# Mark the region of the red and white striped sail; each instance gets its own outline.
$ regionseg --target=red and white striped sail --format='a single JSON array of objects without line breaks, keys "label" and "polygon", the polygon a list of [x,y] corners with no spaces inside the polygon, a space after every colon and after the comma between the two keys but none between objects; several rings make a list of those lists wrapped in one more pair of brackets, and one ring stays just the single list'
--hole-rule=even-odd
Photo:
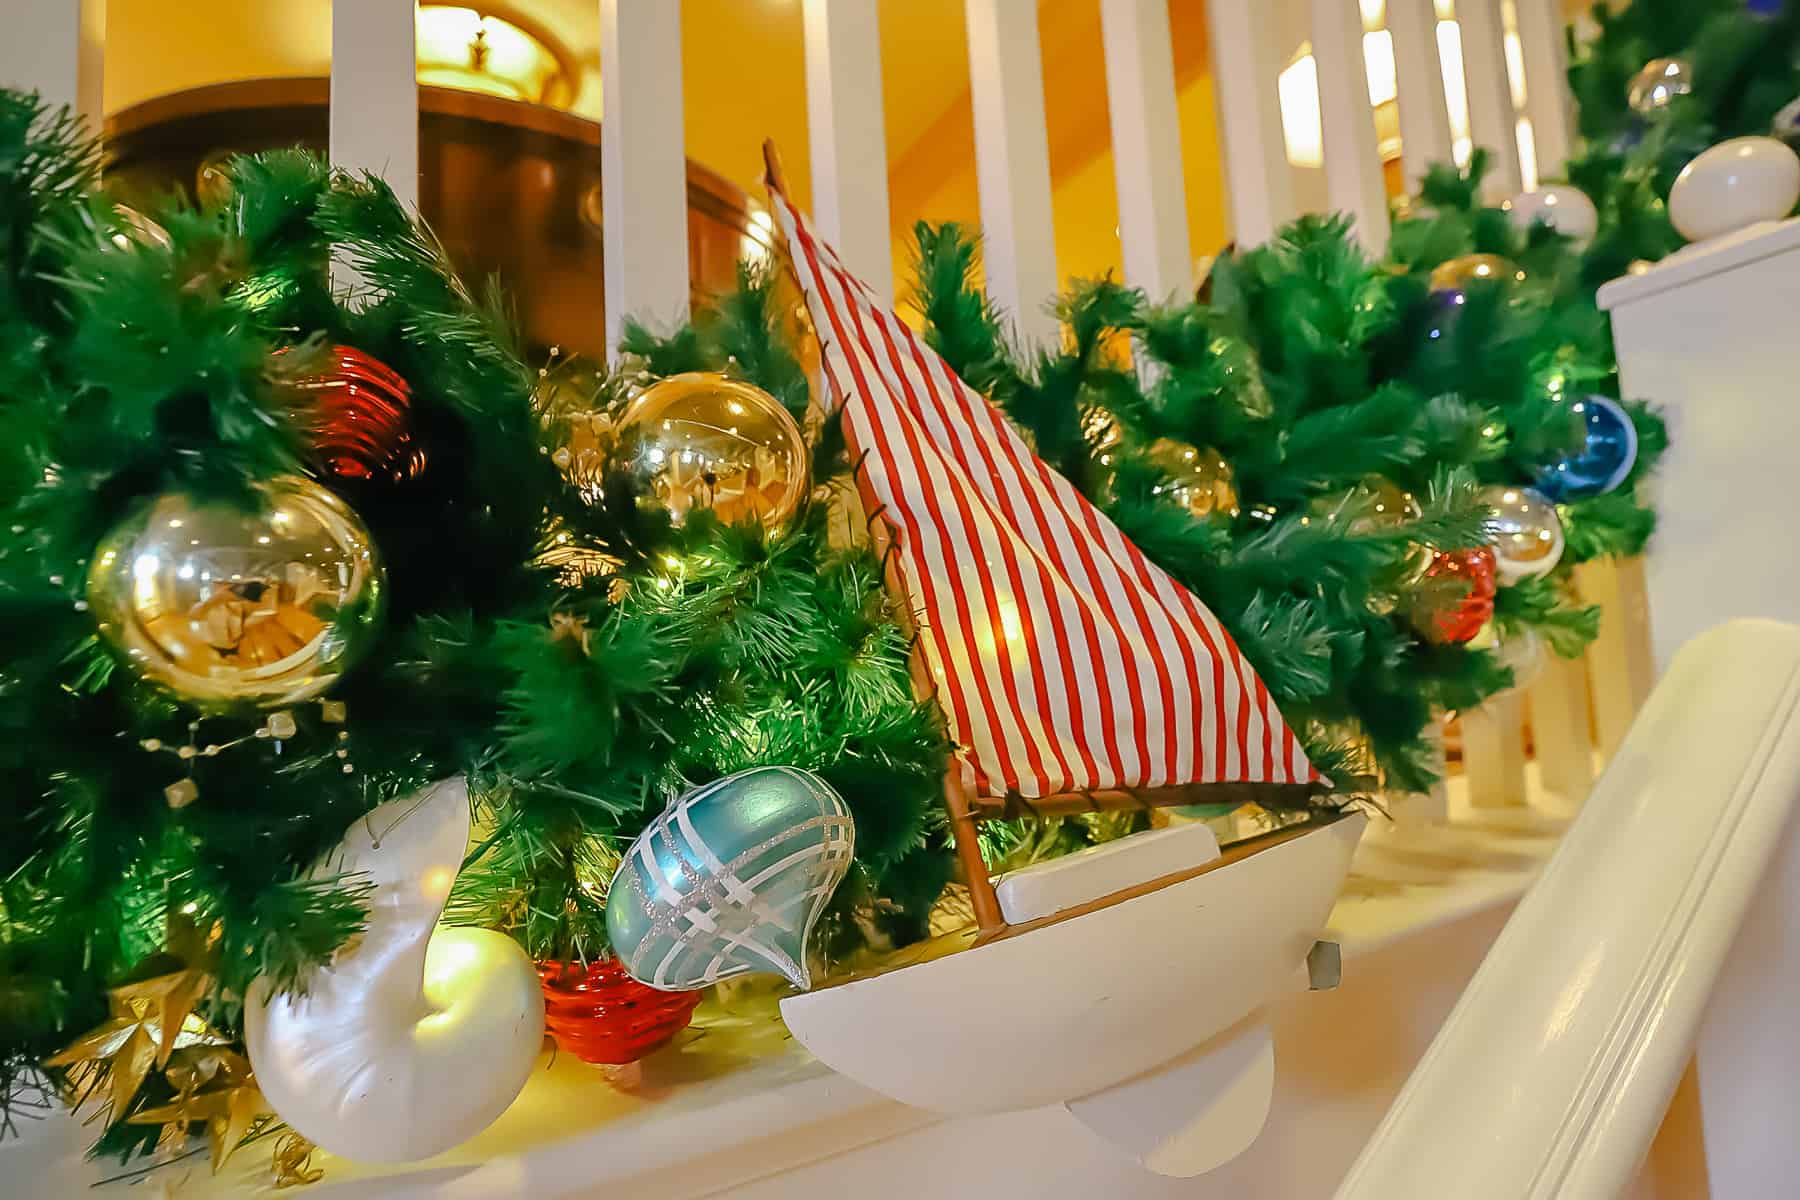
[{"label": "red and white striped sail", "polygon": [[1232,782],[1308,785],[1319,778],[1264,686],[1211,612],[1133,546],[1110,521],[1032,453],[1014,429],[844,267],[776,188],[770,192],[823,347],[824,363],[853,455],[863,459],[857,478],[865,506],[888,521],[930,670],[967,785],[981,795],[1035,798],[1074,791]]}]

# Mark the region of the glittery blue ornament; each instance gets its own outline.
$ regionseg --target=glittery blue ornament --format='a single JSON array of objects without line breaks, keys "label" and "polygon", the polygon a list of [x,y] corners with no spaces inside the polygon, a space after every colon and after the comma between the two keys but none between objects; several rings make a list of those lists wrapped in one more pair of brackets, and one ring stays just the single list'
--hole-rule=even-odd
[{"label": "glittery blue ornament", "polygon": [[1629,416],[1617,402],[1605,396],[1589,395],[1573,406],[1573,412],[1583,420],[1584,444],[1580,450],[1540,474],[1535,486],[1547,498],[1556,503],[1610,492],[1624,481],[1635,463],[1638,446],[1637,433]]},{"label": "glittery blue ornament", "polygon": [[807,943],[816,920],[849,868],[854,850],[854,823],[842,798],[814,773],[787,767],[758,767],[718,780],[684,794],[634,840],[613,879],[607,902],[607,926],[613,950],[635,980],[668,991],[692,990],[747,972],[777,972],[802,989],[808,988]]}]

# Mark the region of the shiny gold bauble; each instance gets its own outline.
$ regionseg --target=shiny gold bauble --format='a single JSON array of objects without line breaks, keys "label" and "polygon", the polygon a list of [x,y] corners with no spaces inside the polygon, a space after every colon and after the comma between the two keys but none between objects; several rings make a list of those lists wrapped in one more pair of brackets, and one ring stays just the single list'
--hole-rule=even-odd
[{"label": "shiny gold bauble", "polygon": [[1486,282],[1523,282],[1526,277],[1524,272],[1513,262],[1501,256],[1492,254],[1468,254],[1447,260],[1433,270],[1429,278],[1429,289],[1435,293],[1458,291],[1472,284]]},{"label": "shiny gold bauble", "polygon": [[383,573],[366,528],[338,497],[310,480],[290,475],[264,485],[250,508],[170,491],[147,502],[109,534],[97,549],[89,571],[86,598],[105,642],[140,676],[202,707],[280,706],[325,692],[374,640],[385,590]]},{"label": "shiny gold bauble", "polygon": [[[1422,510],[1415,496],[1384,476],[1370,474],[1347,493],[1315,501],[1312,511],[1339,522],[1344,532],[1352,536],[1364,536],[1401,528],[1421,518]],[[1429,548],[1413,542],[1395,582],[1403,588],[1414,581],[1430,566],[1431,554]],[[1390,592],[1377,592],[1369,597],[1369,608],[1379,615],[1387,615],[1397,608],[1398,597]]]},{"label": "shiny gold bauble", "polygon": [[1152,488],[1152,493],[1171,500],[1198,519],[1216,515],[1233,520],[1241,513],[1232,468],[1216,450],[1209,448],[1201,449],[1175,439],[1160,438],[1150,444],[1146,451],[1146,459],[1160,469],[1167,478]]},{"label": "shiny gold bauble", "polygon": [[808,451],[796,422],[773,396],[749,384],[712,373],[691,373],[671,377],[649,387],[629,405],[617,424],[615,446],[608,465],[608,488],[622,477],[640,514],[665,516],[673,527],[682,527],[693,513],[710,511],[726,525],[755,520],[773,533],[794,515],[807,491]]}]

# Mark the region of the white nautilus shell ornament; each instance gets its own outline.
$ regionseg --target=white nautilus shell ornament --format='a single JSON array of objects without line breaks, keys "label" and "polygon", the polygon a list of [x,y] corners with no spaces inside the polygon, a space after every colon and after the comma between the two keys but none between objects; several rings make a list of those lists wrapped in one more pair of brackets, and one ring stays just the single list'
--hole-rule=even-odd
[{"label": "white nautilus shell ornament", "polygon": [[362,935],[290,993],[275,994],[266,977],[254,981],[245,1004],[245,1039],[256,1079],[271,1108],[299,1133],[334,1154],[361,1161],[407,1161],[430,1157],[481,1131],[505,1110],[523,1086],[540,1052],[544,1027],[544,1003],[538,975],[520,946],[497,931],[436,927],[467,847],[470,823],[466,781],[456,777],[377,808],[350,828],[336,850],[314,870],[315,876],[360,873],[373,885],[367,927]]}]

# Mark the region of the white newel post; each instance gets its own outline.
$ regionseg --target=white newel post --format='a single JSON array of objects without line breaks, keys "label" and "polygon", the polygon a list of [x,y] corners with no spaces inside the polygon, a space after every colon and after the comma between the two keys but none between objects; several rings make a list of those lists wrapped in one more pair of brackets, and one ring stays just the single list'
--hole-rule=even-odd
[{"label": "white newel post", "polygon": [[1277,82],[1282,65],[1274,24],[1274,6],[1263,0],[1210,0],[1207,4],[1215,94],[1228,186],[1232,235],[1239,248],[1247,250],[1268,240],[1276,229],[1297,215],[1291,170],[1286,158]]},{"label": "white newel post", "polygon": [[416,5],[411,1],[374,3],[364,0],[332,0],[332,66],[330,90],[329,155],[334,166],[351,171],[367,171],[381,176],[404,204],[416,206],[418,199],[418,111],[416,73]]},{"label": "white newel post", "polygon": [[1514,0],[1526,80],[1526,111],[1531,123],[1539,179],[1561,178],[1569,155],[1572,141],[1572,103],[1567,86],[1563,7],[1559,0]]},{"label": "white newel post", "polygon": [[1800,309],[1800,219],[1723,236],[1666,259],[1645,274],[1618,279],[1601,288],[1598,302],[1611,314],[1623,394],[1657,404],[1669,425],[1670,447],[1655,478],[1658,519],[1645,574],[1656,668],[1665,668],[1677,647],[1696,633],[1732,616],[1761,616],[1800,622],[1800,553],[1794,549],[1793,447],[1800,444],[1800,406],[1793,402],[1794,380],[1800,376],[1800,343],[1793,335],[1793,314]]},{"label": "white newel post", "polygon": [[98,132],[103,115],[102,76],[107,0],[7,0],[5,37],[0,39],[0,86],[35,92],[51,107],[67,106],[86,120],[91,131]]},{"label": "white newel post", "polygon": [[686,319],[689,290],[689,274],[680,0],[601,0],[602,174],[605,324],[607,344],[615,350],[627,317],[669,327]]},{"label": "white newel post", "polygon": [[1363,27],[1359,5],[1338,0],[1312,0],[1311,24],[1317,73],[1327,193],[1331,209],[1350,216],[1356,236],[1371,257],[1379,260],[1385,252],[1389,233],[1388,204],[1369,93],[1363,49]]},{"label": "white newel post", "polygon": [[879,23],[876,0],[806,0],[803,8],[808,119],[811,153],[813,208],[820,233],[834,246],[849,269],[889,304],[894,295]]},{"label": "white newel post", "polygon": [[1469,110],[1470,132],[1474,145],[1489,150],[1491,164],[1482,189],[1482,196],[1495,203],[1516,194],[1522,187],[1515,118],[1504,53],[1504,30],[1500,0],[1458,0],[1455,10],[1460,36]]},{"label": "white newel post", "polygon": [[1157,301],[1192,290],[1194,269],[1190,248],[1171,36],[1166,0],[1102,0],[1101,16],[1125,281]]},{"label": "white newel post", "polygon": [[1051,181],[1037,8],[1034,0],[965,0],[986,283],[989,297],[1013,318],[1022,340],[1030,346],[1053,347],[1059,335],[1055,317],[1045,309],[1057,292]]},{"label": "white newel post", "polygon": [[1436,33],[1436,18],[1434,0],[1386,0],[1386,25],[1393,43],[1403,162],[1409,192],[1416,191],[1430,165],[1451,162],[1454,149]]}]

